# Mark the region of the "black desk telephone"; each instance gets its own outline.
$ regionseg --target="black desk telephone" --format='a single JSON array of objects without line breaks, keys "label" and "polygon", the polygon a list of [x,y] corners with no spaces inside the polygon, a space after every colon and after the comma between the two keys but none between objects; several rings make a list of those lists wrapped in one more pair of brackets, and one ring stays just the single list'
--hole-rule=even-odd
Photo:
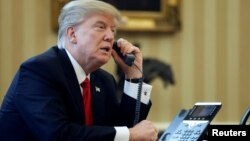
[{"label": "black desk telephone", "polygon": [[158,141],[199,141],[203,140],[206,134],[207,128],[208,126],[222,106],[221,102],[196,102],[192,109],[188,110],[182,109],[176,116],[172,122],[169,126],[164,132],[161,136]]}]

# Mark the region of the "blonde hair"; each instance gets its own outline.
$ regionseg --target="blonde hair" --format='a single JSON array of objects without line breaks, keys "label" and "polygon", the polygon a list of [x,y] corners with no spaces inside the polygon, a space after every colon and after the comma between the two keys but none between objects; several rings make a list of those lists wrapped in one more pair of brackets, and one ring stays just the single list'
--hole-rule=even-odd
[{"label": "blonde hair", "polygon": [[121,16],[119,11],[113,6],[105,2],[97,0],[73,0],[68,3],[63,7],[59,16],[58,23],[59,23],[58,38],[58,42],[57,44],[59,48],[64,48],[66,33],[67,28],[70,27],[76,26],[78,24],[84,21],[87,17],[92,15],[95,14],[102,13],[110,15],[114,17],[114,19],[116,26],[119,26],[119,24],[121,21]]}]

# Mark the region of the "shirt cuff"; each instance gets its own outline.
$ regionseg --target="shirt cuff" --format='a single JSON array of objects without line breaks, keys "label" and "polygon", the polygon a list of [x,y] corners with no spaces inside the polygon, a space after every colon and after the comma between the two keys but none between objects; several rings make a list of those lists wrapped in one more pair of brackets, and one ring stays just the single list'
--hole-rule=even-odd
[{"label": "shirt cuff", "polygon": [[129,129],[127,127],[123,126],[121,127],[114,127],[116,131],[116,133],[114,141],[129,141]]},{"label": "shirt cuff", "polygon": [[[138,91],[139,83],[133,83],[125,80],[124,89],[124,93],[131,97],[135,99],[137,99]],[[152,86],[143,82],[141,94],[141,102],[145,104],[148,104],[149,103],[152,87]]]}]

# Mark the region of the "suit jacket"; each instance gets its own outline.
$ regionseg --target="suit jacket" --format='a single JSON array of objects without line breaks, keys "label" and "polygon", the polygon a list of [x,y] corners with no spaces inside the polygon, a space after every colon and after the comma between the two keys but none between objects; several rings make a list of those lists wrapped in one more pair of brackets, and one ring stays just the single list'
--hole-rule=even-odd
[{"label": "suit jacket", "polygon": [[[82,99],[80,87],[72,65],[64,49],[59,49],[55,46],[50,48],[45,52],[37,56],[33,57],[22,63],[11,84],[2,104],[0,111],[0,137],[1,141],[88,141],[100,140],[105,141],[113,140],[116,132],[113,126],[125,126],[132,127],[134,118],[136,100],[124,94],[123,94],[121,102],[117,99],[116,92],[116,82],[112,75],[101,69],[97,70],[91,74],[92,111],[93,113],[93,126],[84,126],[84,116],[82,104]],[[140,120],[145,119],[149,111],[151,105],[151,101],[148,105],[141,104],[141,111]]]}]

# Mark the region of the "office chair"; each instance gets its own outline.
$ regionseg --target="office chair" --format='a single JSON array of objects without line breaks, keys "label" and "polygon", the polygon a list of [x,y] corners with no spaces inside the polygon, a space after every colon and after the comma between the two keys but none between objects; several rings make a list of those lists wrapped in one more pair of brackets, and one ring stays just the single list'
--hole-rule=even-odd
[{"label": "office chair", "polygon": [[246,125],[249,117],[250,115],[250,107],[248,107],[248,108],[242,117],[240,121],[240,125]]}]

